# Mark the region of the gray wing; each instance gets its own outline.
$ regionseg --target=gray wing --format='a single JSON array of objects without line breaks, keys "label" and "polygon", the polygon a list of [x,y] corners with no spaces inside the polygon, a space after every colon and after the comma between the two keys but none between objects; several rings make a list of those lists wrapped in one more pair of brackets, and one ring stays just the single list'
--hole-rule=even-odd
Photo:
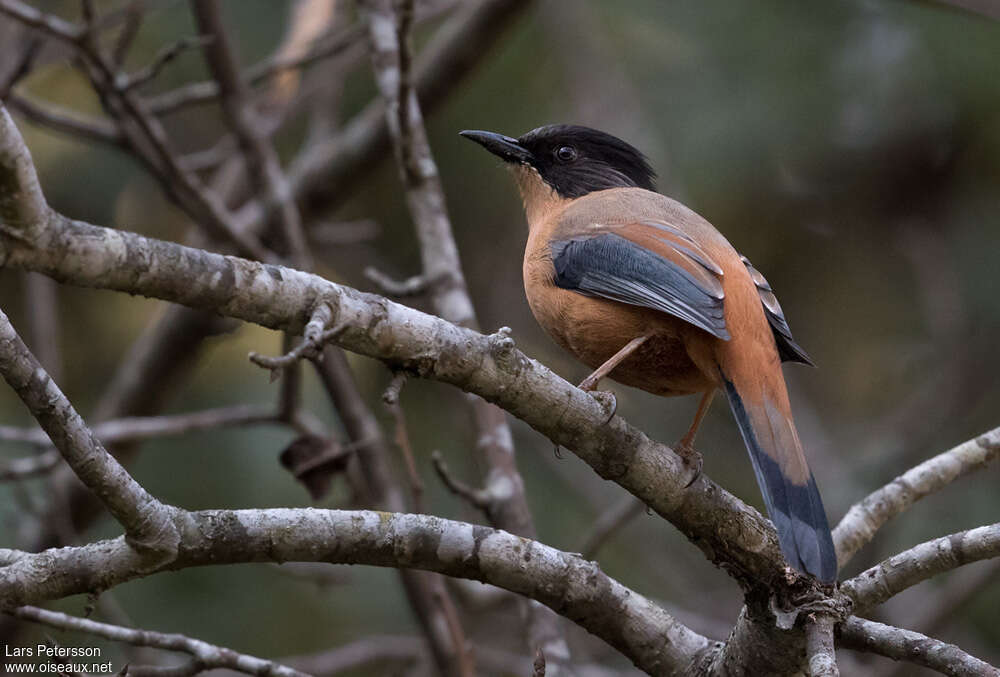
[{"label": "gray wing", "polygon": [[740,256],[756,286],[776,343],[780,357],[783,362],[796,362],[812,366],[816,366],[808,355],[793,339],[790,328],[784,315],[781,306],[766,279],[750,262],[745,256]]},{"label": "gray wing", "polygon": [[584,294],[657,310],[670,314],[725,340],[730,339],[723,312],[723,288],[716,275],[717,266],[678,249],[666,239],[658,238],[649,243],[656,251],[615,233],[603,233],[592,237],[555,241],[550,244],[555,271],[554,281],[557,286]]}]

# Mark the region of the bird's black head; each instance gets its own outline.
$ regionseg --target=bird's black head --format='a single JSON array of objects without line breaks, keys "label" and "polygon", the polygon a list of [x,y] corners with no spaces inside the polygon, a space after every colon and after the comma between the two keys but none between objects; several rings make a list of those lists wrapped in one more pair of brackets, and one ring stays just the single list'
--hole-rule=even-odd
[{"label": "bird's black head", "polygon": [[655,174],[645,156],[631,145],[609,134],[590,128],[572,125],[547,125],[533,130],[516,139],[492,132],[476,131],[462,131],[461,135],[476,142],[505,161],[529,167],[537,171],[541,178],[563,198],[576,198],[591,192],[618,187],[638,187],[653,191]]}]

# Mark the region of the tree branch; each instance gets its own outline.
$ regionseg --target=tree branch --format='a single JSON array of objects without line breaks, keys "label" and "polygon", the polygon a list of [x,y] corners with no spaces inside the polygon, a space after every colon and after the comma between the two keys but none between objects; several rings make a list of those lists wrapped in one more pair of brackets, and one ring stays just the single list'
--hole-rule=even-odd
[{"label": "tree branch", "polygon": [[897,660],[906,661],[929,668],[953,677],[1000,677],[1000,670],[979,659],[967,654],[958,647],[918,633],[860,618],[854,616],[840,624],[837,629],[838,638],[842,646],[854,650],[871,652]]},{"label": "tree branch", "polygon": [[[307,674],[280,664],[238,652],[179,634],[165,633],[135,629],[104,623],[30,606],[23,606],[12,610],[11,614],[20,619],[39,623],[59,629],[81,632],[133,645],[187,653],[197,661],[199,671],[226,668],[247,674],[268,677],[309,677]],[[133,674],[130,666],[127,674]]]},{"label": "tree branch", "polygon": [[[159,566],[157,570],[262,561],[319,561],[421,569],[491,583],[543,602],[610,644],[650,674],[681,673],[714,644],[688,629],[652,602],[606,576],[595,563],[506,532],[425,515],[306,509],[183,512],[179,519],[183,530],[176,560]],[[14,556],[9,564],[0,568],[0,607],[5,609],[96,590],[103,590],[147,574],[123,538],[87,545]]]},{"label": "tree branch", "polygon": [[193,7],[201,32],[211,37],[211,41],[203,48],[208,65],[219,86],[222,108],[229,125],[236,137],[245,158],[249,176],[256,192],[267,197],[268,201],[276,205],[275,220],[285,239],[296,267],[303,270],[309,270],[313,263],[306,244],[300,215],[276,152],[252,107],[248,89],[241,76],[236,56],[220,12],[217,0],[193,0]]},{"label": "tree branch", "polygon": [[120,148],[125,145],[123,136],[116,126],[102,118],[83,117],[79,113],[50,104],[44,104],[33,99],[12,92],[7,99],[9,106],[25,118],[41,126],[76,137],[109,144]]},{"label": "tree branch", "polygon": [[[130,417],[98,423],[91,427],[92,434],[106,446],[124,442],[131,442],[160,436],[179,435],[206,429],[264,423],[281,423],[272,406],[248,405],[236,405],[182,414],[166,416]],[[61,457],[57,450],[50,450],[29,458],[17,459],[0,468],[0,481],[42,474],[58,466]],[[0,426],[0,440],[47,446],[51,442],[43,430],[36,428],[20,428],[9,426]]]},{"label": "tree branch", "polygon": [[[359,445],[357,455],[368,491],[375,506],[397,513],[407,511],[406,497],[389,464],[390,451],[376,417],[359,392],[345,355],[339,348],[327,347],[322,360],[315,363],[318,375],[351,440]],[[457,611],[443,580],[438,577],[422,572],[401,570],[400,577],[409,602],[423,629],[438,668],[446,674],[464,675],[474,673],[474,666],[466,646],[464,632],[456,621]]]},{"label": "tree branch", "polygon": [[854,554],[870,541],[881,526],[910,507],[913,503],[941,489],[960,478],[985,467],[1000,456],[1000,428],[996,428],[934,457],[914,467],[852,506],[832,533],[837,552],[839,567],[844,567]]},{"label": "tree branch", "polygon": [[862,613],[910,587],[941,573],[968,563],[1000,556],[1000,522],[998,522],[925,542],[896,555],[844,582],[841,587],[842,592],[854,600],[856,613]]},{"label": "tree branch", "polygon": [[[465,280],[447,209],[445,196],[424,124],[420,103],[411,81],[412,50],[409,43],[414,11],[412,0],[366,0],[362,5],[367,20],[376,82],[385,104],[386,125],[392,139],[410,213],[417,231],[422,261],[422,278],[433,282],[428,289],[436,315],[459,326],[477,328],[478,323]],[[513,439],[504,413],[480,398],[472,397],[468,402],[479,436],[476,447],[488,468],[486,493],[491,499],[486,511],[493,525],[533,539],[537,534],[524,492],[524,482],[516,466]],[[551,677],[569,673],[570,651],[554,616],[539,606],[529,605],[526,609],[531,654],[542,651],[548,661]]]},{"label": "tree branch", "polygon": [[174,511],[147,493],[101,445],[89,430],[81,417],[24,344],[4,313],[0,310],[0,374],[15,391],[81,481],[100,498],[111,514],[124,528],[130,544],[152,558],[173,559],[178,539],[173,522]]},{"label": "tree branch", "polygon": [[834,627],[835,619],[829,614],[817,612],[806,620],[806,651],[810,677],[839,677],[840,673],[836,660],[834,646]]}]

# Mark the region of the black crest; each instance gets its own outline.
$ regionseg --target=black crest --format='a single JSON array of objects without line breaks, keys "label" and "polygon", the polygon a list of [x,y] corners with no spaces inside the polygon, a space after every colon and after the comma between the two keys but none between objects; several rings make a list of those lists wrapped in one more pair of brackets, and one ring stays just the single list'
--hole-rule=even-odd
[{"label": "black crest", "polygon": [[544,180],[563,197],[574,198],[596,191],[618,187],[637,187],[649,190],[656,190],[653,181],[655,174],[647,159],[641,152],[621,139],[595,129],[572,125],[548,125],[524,134],[516,141],[531,154],[528,163],[536,169]]}]

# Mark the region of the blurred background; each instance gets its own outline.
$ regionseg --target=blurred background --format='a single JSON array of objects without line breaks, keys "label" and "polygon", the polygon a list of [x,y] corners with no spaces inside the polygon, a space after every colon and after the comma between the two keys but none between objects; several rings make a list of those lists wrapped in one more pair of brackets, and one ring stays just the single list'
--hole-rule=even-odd
[{"label": "blurred background", "polygon": [[[658,188],[704,215],[768,277],[796,337],[819,367],[786,367],[796,420],[833,524],[855,502],[916,463],[1000,424],[1000,274],[1000,22],[946,3],[911,1],[788,2],[540,0],[522,10],[467,78],[434,100],[428,125],[467,279],[484,331],[509,325],[520,348],[575,383],[588,372],[542,334],[524,300],[520,273],[526,226],[513,183],[495,159],[456,135],[463,128],[487,129],[515,135],[549,122],[570,122],[604,129],[644,149],[659,173]],[[306,654],[376,634],[403,646],[419,634],[393,570],[246,565],[163,574],[119,587],[98,599],[96,617],[190,635],[261,656]],[[306,506],[310,496],[276,460],[293,433],[267,426],[186,435],[145,443],[130,468],[158,498],[188,508]],[[57,133],[18,117],[52,206],[71,217],[182,242],[191,224],[132,157],[119,149]],[[399,279],[419,272],[419,254],[390,151],[324,198],[320,189],[308,215],[319,272],[333,281],[375,291],[362,272],[369,265]],[[667,522],[640,512],[602,544],[594,556],[609,575],[664,604],[698,631],[723,640],[742,603],[738,588]],[[45,336],[61,386],[84,416],[92,416],[118,364],[163,304],[113,293],[57,287],[58,326]],[[622,505],[624,492],[567,452],[557,459],[547,439],[513,420],[518,459],[541,542],[579,552],[597,518]],[[931,634],[994,663],[1000,662],[1000,566],[982,561],[913,588],[874,613],[873,618]],[[456,476],[477,483],[473,428],[454,388],[410,380],[400,396],[430,513],[478,522],[485,519],[443,488],[429,461],[439,449]],[[243,325],[202,344],[192,373],[169,389],[164,411],[181,412],[225,404],[274,402],[279,386],[246,360],[247,351],[281,352],[279,334]],[[846,577],[918,542],[999,519],[996,466],[955,483],[888,524],[850,564]],[[301,85],[311,104],[283,123],[275,138],[289,162],[318,125],[336,129],[369,102],[375,91],[363,42],[339,57],[335,77],[316,67]],[[745,451],[727,408],[717,401],[698,435],[707,475],[762,511],[763,507]],[[520,648],[517,613],[509,600],[492,601],[477,584],[456,590],[470,637],[499,663]],[[283,39],[290,3],[271,0],[230,0],[222,4],[247,65],[268,56]],[[16,92],[96,116],[101,104],[65,55],[51,49]],[[670,443],[682,436],[697,405],[695,398],[662,399],[607,382],[618,398],[620,414],[655,438]],[[34,528],[49,487],[43,477],[0,482],[0,546],[13,546]],[[152,2],[127,63],[141,69],[165,45],[197,32],[186,2]],[[212,147],[225,128],[216,105],[186,108],[166,119],[171,138],[186,152]],[[27,331],[33,284],[19,272],[3,271],[0,302],[18,328]],[[195,49],[178,57],[143,91],[154,94],[208,76],[203,59]],[[393,423],[379,398],[392,376],[380,364],[351,356],[358,382],[389,432]],[[22,624],[18,640],[102,645],[118,663],[138,658],[119,645]],[[575,628],[568,631],[575,657],[613,668],[628,667],[613,650]],[[418,52],[453,10],[452,3],[433,2],[417,31]],[[310,371],[303,401],[317,417],[340,426]],[[24,408],[6,388],[0,390],[0,423],[29,425]],[[890,674],[892,662],[864,655],[845,674]],[[117,534],[115,525],[103,517],[70,538],[81,541]],[[34,3],[66,18],[79,18],[78,1]],[[30,453],[31,447],[5,442],[0,447],[0,465]],[[340,479],[321,507],[346,507],[350,498]],[[370,666],[353,674],[404,674],[405,661]],[[94,601],[75,597],[54,606],[77,614]],[[340,28],[357,20],[344,2]]]}]

